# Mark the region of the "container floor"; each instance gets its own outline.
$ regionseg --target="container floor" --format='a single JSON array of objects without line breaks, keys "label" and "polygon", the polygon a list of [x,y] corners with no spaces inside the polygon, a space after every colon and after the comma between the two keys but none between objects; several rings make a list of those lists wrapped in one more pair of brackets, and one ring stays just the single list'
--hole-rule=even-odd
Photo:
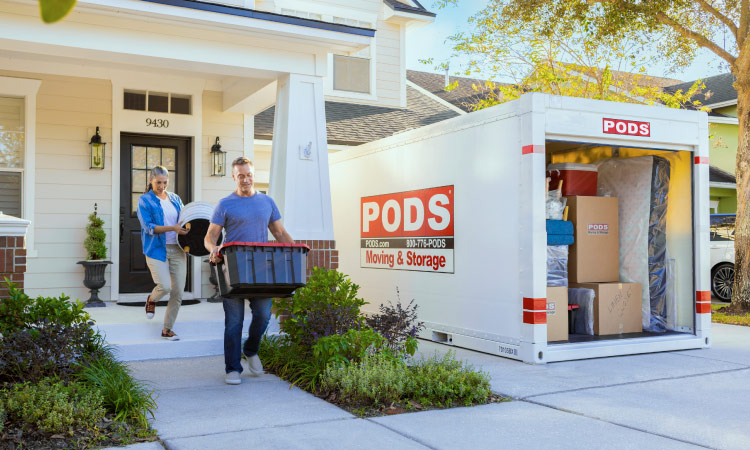
[{"label": "container floor", "polygon": [[668,331],[661,333],[642,331],[644,332],[618,334],[614,335],[590,335],[570,334],[568,340],[547,342],[551,345],[558,344],[599,341],[610,340],[629,339],[643,337],[654,337],[672,335],[691,334],[687,333],[672,331]]}]

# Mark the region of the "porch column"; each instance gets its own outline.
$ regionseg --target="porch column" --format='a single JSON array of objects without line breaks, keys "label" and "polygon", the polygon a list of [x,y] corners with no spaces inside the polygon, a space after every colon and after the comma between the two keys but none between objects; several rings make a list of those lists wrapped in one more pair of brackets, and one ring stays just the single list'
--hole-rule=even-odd
[{"label": "porch column", "polygon": [[284,225],[296,242],[308,244],[312,250],[308,256],[308,267],[338,268],[338,256],[333,235],[324,96],[324,85],[322,77],[288,74],[278,79],[274,126],[269,193],[279,207]]},{"label": "porch column", "polygon": [[8,291],[5,285],[5,277],[15,284],[17,288],[24,289],[24,277],[26,269],[26,258],[25,237],[30,221],[6,215],[0,212],[0,300],[8,298]]}]

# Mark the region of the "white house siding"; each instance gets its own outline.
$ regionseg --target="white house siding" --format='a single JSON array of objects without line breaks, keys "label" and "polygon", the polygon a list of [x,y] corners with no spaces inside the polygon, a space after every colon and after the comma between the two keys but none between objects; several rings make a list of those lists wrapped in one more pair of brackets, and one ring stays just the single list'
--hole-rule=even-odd
[{"label": "white house siding", "polygon": [[[202,200],[214,204],[234,190],[234,184],[231,177],[231,161],[244,154],[243,149],[244,118],[243,114],[223,112],[222,103],[222,92],[214,91],[204,91],[202,98],[203,102],[202,115],[203,141],[201,146],[202,164]],[[222,149],[227,152],[226,156],[227,164],[227,175],[223,177],[210,177],[211,170],[210,151],[218,135]],[[209,274],[207,264],[201,263],[203,267],[201,280],[202,298],[212,296],[214,289],[209,280]],[[194,258],[195,264],[203,259]]]},{"label": "white house siding", "polygon": [[[28,258],[24,289],[31,295],[57,296],[64,293],[73,298],[88,299],[88,290],[82,286],[83,270],[76,262],[87,258],[83,244],[87,219],[97,202],[99,215],[105,222],[105,231],[111,228],[111,148],[107,147],[104,170],[89,170],[89,141],[98,125],[104,142],[111,142],[111,85],[108,80],[0,71],[1,76],[37,79],[42,81],[37,97],[35,195],[35,216],[32,221],[37,256]],[[107,283],[100,292],[102,299],[110,298],[109,270],[107,270]],[[107,235],[107,248],[111,249],[111,239]]]},{"label": "white house siding", "polygon": [[393,24],[380,20],[377,27],[376,36],[376,85],[378,100],[378,104],[395,107],[405,107],[406,98],[403,89],[405,82],[405,75],[402,54],[402,36],[401,29],[403,25]]}]

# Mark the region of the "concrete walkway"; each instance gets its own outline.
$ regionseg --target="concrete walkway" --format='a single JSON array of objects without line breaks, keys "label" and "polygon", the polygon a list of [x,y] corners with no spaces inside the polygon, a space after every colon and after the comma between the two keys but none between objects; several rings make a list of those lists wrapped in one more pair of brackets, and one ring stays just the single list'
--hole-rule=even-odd
[{"label": "concrete walkway", "polygon": [[[131,362],[135,377],[149,382],[158,393],[156,417],[153,424],[166,448],[178,450],[243,448],[266,449],[486,449],[509,448],[560,449],[682,449],[693,448],[750,449],[750,328],[714,324],[712,349],[595,359],[536,366],[456,348],[456,356],[491,374],[493,391],[513,397],[515,401],[469,408],[429,411],[361,420],[269,374],[256,379],[244,376],[239,387],[223,384],[223,357],[213,356]],[[445,353],[449,348],[421,340],[420,351]],[[134,450],[155,450],[161,448],[160,442],[130,446]]]}]

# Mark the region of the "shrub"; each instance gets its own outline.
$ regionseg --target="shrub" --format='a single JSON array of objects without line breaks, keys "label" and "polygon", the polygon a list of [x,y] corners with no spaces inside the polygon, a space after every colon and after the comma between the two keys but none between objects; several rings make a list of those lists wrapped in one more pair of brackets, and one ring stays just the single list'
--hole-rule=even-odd
[{"label": "shrub", "polygon": [[96,211],[97,207],[95,203],[94,208],[94,212],[88,216],[89,223],[86,227],[87,238],[84,241],[84,246],[87,252],[87,260],[98,260],[105,259],[107,250],[105,245],[106,233],[103,228],[104,222],[101,218],[98,217]]},{"label": "shrub", "polygon": [[474,372],[472,368],[455,359],[454,354],[450,352],[441,358],[436,356],[416,363],[414,367],[409,367],[401,360],[390,357],[386,352],[365,356],[360,362],[341,367],[329,366],[321,377],[320,385],[323,391],[336,393],[341,401],[351,404],[367,404],[377,406],[388,405],[397,402],[417,401],[423,405],[449,407],[457,404],[468,405],[485,402],[490,397],[489,377],[486,373]]},{"label": "shrub", "polygon": [[2,395],[0,395],[0,435],[2,435],[4,427],[4,425],[6,417],[6,412]]},{"label": "shrub", "polygon": [[273,336],[265,335],[261,341],[259,349],[259,356],[262,360],[265,369],[303,389],[316,392],[318,379],[325,369],[325,365],[313,359],[310,348],[292,342],[288,336]]},{"label": "shrub", "polygon": [[360,362],[343,367],[329,366],[321,378],[320,384],[323,391],[330,392],[336,392],[339,400],[345,403],[357,405],[364,404],[371,404],[376,406],[389,405],[395,402],[399,402],[413,390],[412,384],[413,380],[406,365],[402,360],[394,359],[383,353],[365,356]]},{"label": "shrub", "polygon": [[435,355],[429,358],[418,361],[411,369],[414,379],[414,388],[413,397],[425,405],[434,405],[448,407],[458,404],[469,405],[485,401],[491,393],[488,374],[484,372],[477,372],[469,365],[464,365],[462,361],[455,359],[455,353],[450,351],[442,357]]},{"label": "shrub", "polygon": [[321,268],[315,268],[305,287],[296,290],[293,298],[276,299],[276,306],[279,311],[288,313],[290,317],[282,322],[282,330],[288,335],[292,342],[310,346],[319,338],[336,334],[342,334],[351,329],[358,329],[363,325],[364,320],[360,313],[360,307],[367,303],[357,297],[359,286],[351,282],[347,276],[335,270],[328,270]]},{"label": "shrub", "polygon": [[5,397],[5,404],[9,418],[17,423],[23,424],[25,428],[35,428],[43,432],[56,434],[63,433],[72,434],[76,429],[90,427],[103,419],[105,414],[101,394],[97,391],[79,383],[70,383],[66,385],[62,382],[49,379],[45,379],[36,384],[24,383],[15,385],[9,390],[3,393]]},{"label": "shrub", "polygon": [[91,321],[91,317],[84,309],[84,304],[77,300],[73,302],[64,294],[59,297],[43,297],[31,298],[27,295],[13,283],[9,282],[6,277],[5,284],[9,291],[9,298],[0,302],[0,332],[3,336],[20,329],[33,328],[45,323],[54,323],[64,326],[87,323]]},{"label": "shrub", "polygon": [[153,391],[149,391],[144,385],[134,379],[125,363],[116,360],[110,352],[104,351],[100,357],[80,368],[76,376],[78,380],[96,388],[102,396],[102,404],[110,413],[114,414],[116,420],[131,422],[143,427],[148,427],[148,416],[154,417],[153,413],[156,408],[156,403],[153,397]]},{"label": "shrub", "polygon": [[404,308],[401,303],[399,293],[397,288],[397,296],[398,300],[395,306],[382,304],[379,307],[379,313],[371,316],[367,318],[367,324],[372,328],[383,336],[387,341],[388,348],[398,353],[406,353],[410,355],[414,354],[417,348],[416,336],[424,327],[423,322],[417,322],[417,306],[413,300]]},{"label": "shrub", "polygon": [[89,324],[76,324],[67,326],[52,322],[46,322],[30,328],[19,329],[3,336],[0,347],[0,381],[13,382],[27,381],[34,382],[50,376],[56,376],[66,380],[72,373],[74,364],[82,359],[94,333]]},{"label": "shrub", "polygon": [[367,327],[360,329],[351,329],[342,334],[329,335],[318,339],[312,348],[314,358],[320,361],[324,368],[331,364],[339,366],[355,361],[359,361],[370,353],[382,349],[385,344],[385,339],[379,334],[373,330]]}]

